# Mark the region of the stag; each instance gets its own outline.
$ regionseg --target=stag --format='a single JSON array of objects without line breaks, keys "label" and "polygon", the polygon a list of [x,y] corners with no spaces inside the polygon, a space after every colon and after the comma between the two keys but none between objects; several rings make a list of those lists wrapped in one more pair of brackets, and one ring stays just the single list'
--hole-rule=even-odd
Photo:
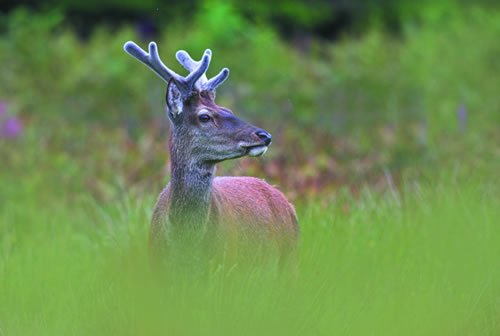
[{"label": "stag", "polygon": [[[149,53],[130,40],[124,46],[125,51],[148,67],[167,83],[166,98],[166,110],[171,127],[169,144],[171,175],[170,181],[159,196],[152,218],[150,232],[150,245],[155,249],[163,249],[169,246],[183,247],[208,244],[229,255],[237,256],[242,246],[272,246],[279,251],[280,258],[285,259],[296,246],[298,231],[298,223],[294,208],[280,191],[263,180],[255,177],[215,177],[215,165],[221,161],[248,156],[256,157],[264,154],[271,143],[271,134],[238,118],[230,110],[215,103],[215,89],[227,79],[230,71],[225,67],[215,77],[208,79],[206,74],[211,58],[211,51],[207,48],[200,61],[193,60],[187,52],[181,50],[176,53],[177,60],[189,73],[185,78],[164,65],[159,56],[157,46],[153,41],[149,45]],[[185,249],[181,253],[191,253]]]}]

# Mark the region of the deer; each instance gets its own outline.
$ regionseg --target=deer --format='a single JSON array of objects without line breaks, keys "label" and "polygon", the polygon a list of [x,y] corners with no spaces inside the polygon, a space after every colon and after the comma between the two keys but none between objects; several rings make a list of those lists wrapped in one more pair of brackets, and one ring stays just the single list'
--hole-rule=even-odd
[{"label": "deer", "polygon": [[259,178],[244,176],[215,176],[216,165],[223,161],[247,156],[258,157],[266,152],[273,138],[270,133],[239,118],[230,109],[215,104],[216,88],[228,78],[229,69],[223,68],[214,78],[208,79],[206,74],[212,55],[211,49],[206,49],[200,61],[195,61],[184,49],[176,52],[176,60],[190,73],[184,77],[170,69],[160,60],[157,44],[150,41],[147,52],[132,41],[124,43],[124,51],[145,65],[167,83],[166,96],[166,112],[170,125],[169,149],[170,155],[170,181],[158,197],[151,221],[149,240],[152,250],[164,250],[168,247],[184,254],[192,253],[192,247],[197,245],[210,246],[230,256],[238,256],[241,246],[247,246],[251,254],[258,250],[266,251],[270,245],[277,251],[280,264],[284,262],[296,248],[299,230],[297,216],[294,208],[281,191]]}]

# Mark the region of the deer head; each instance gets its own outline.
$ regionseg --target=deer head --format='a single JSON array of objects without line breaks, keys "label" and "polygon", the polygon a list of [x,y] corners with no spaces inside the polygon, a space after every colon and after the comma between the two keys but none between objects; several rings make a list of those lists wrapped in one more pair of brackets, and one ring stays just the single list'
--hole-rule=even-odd
[{"label": "deer head", "polygon": [[267,132],[250,124],[235,116],[229,109],[219,106],[215,102],[215,89],[226,80],[230,71],[226,67],[214,77],[208,80],[206,74],[211,58],[211,52],[208,48],[204,53],[200,61],[194,61],[186,51],[177,51],[176,57],[179,62],[190,73],[185,77],[181,76],[164,65],[159,56],[156,44],[152,41],[149,45],[149,53],[143,50],[133,42],[129,41],[124,46],[125,51],[146,65],[167,83],[166,102],[167,114],[172,126],[171,154],[173,160],[180,151],[183,157],[189,158],[190,162],[214,164],[221,161],[246,156],[259,156],[265,153],[271,142],[271,135]]}]

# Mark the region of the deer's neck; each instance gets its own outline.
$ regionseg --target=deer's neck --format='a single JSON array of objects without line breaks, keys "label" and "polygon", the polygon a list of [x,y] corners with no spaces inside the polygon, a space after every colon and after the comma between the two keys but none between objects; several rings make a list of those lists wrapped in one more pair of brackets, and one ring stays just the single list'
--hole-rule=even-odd
[{"label": "deer's neck", "polygon": [[212,183],[215,172],[215,166],[212,164],[201,163],[192,158],[189,153],[188,146],[184,146],[174,138],[171,141],[170,151],[171,155],[171,170],[170,193],[171,191],[169,218],[172,225],[178,227],[197,230],[203,228],[207,221],[209,215]]}]

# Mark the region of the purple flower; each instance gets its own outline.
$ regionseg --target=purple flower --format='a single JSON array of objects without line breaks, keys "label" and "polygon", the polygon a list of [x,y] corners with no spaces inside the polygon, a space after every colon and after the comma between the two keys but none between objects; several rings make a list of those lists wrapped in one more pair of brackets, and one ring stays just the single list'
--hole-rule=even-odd
[{"label": "purple flower", "polygon": [[12,116],[13,117],[9,117],[4,121],[2,123],[0,131],[0,136],[6,138],[15,138],[19,136],[21,134],[23,127],[21,120],[17,118]]},{"label": "purple flower", "polygon": [[14,138],[18,137],[21,133],[23,129],[22,121],[18,118],[14,116],[9,116],[6,111],[7,107],[6,103],[0,101],[0,138]]}]

